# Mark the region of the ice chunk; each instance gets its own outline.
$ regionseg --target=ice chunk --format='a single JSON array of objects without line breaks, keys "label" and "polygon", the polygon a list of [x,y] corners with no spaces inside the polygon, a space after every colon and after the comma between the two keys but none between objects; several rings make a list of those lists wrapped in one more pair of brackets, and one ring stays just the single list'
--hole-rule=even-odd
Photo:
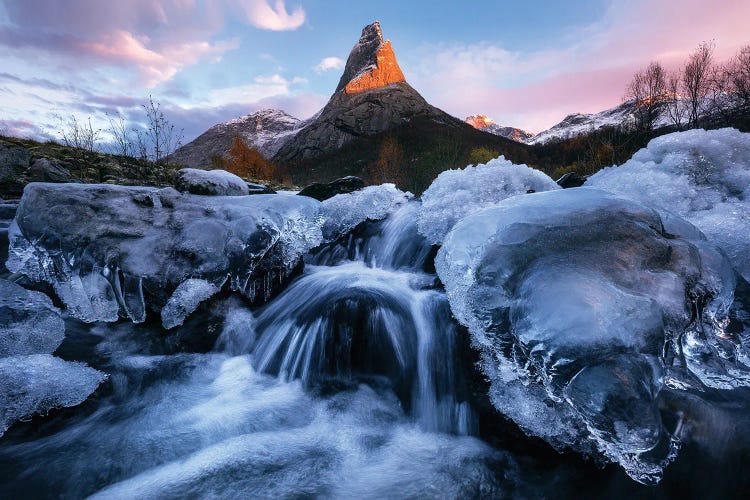
[{"label": "ice chunk", "polygon": [[48,297],[39,292],[27,290],[13,282],[0,279],[0,358],[15,355],[23,355],[54,352],[64,339],[65,327],[59,311]]},{"label": "ice chunk", "polygon": [[[469,328],[473,342],[482,352],[482,368],[491,380],[490,398],[495,406],[529,432],[557,446],[569,446],[588,454],[594,451],[622,465],[628,474],[642,483],[659,480],[662,468],[673,456],[672,438],[663,426],[656,399],[666,377],[690,383],[703,375],[693,370],[696,359],[685,359],[680,344],[682,336],[699,331],[706,346],[726,336],[722,325],[733,299],[734,275],[725,257],[685,221],[670,220],[670,227],[690,236],[684,237],[667,233],[657,212],[622,197],[586,187],[514,197],[462,219],[447,236],[435,262],[456,317]],[[721,376],[743,375],[734,379],[740,385],[750,382],[748,367],[727,355],[720,363],[736,371]],[[664,352],[673,362],[663,365]],[[721,357],[709,348],[710,356]]]},{"label": "ice chunk", "polygon": [[178,190],[200,195],[231,196],[241,196],[249,194],[248,184],[242,179],[236,175],[224,170],[205,170],[190,168],[185,168],[178,171],[175,185]]},{"label": "ice chunk", "polygon": [[501,201],[509,197],[533,191],[537,192],[560,189],[556,182],[542,172],[523,165],[517,165],[501,156],[484,164],[442,172],[422,195],[422,206],[418,216],[418,229],[432,244],[440,244],[453,226],[464,217]]},{"label": "ice chunk", "polygon": [[187,317],[205,300],[219,292],[221,287],[202,279],[191,278],[181,283],[174,292],[161,311],[162,323],[165,328],[169,329],[182,324]]},{"label": "ice chunk", "polygon": [[72,315],[84,321],[113,321],[120,317],[127,317],[136,322],[144,321],[148,307],[159,312],[182,282],[195,277],[219,287],[228,278],[232,290],[239,291],[252,300],[266,299],[300,262],[302,254],[321,243],[320,202],[309,198],[269,195],[212,197],[182,194],[170,188],[163,189],[104,185],[52,184],[32,183],[27,186],[10,232],[9,270],[26,274],[32,280],[51,284]]},{"label": "ice chunk", "polygon": [[585,185],[625,195],[660,210],[673,212],[693,223],[710,239],[726,252],[735,268],[746,280],[750,280],[750,135],[733,129],[707,130],[699,129],[665,135],[654,139],[622,166],[606,168],[590,177]]},{"label": "ice chunk", "polygon": [[365,188],[351,193],[339,194],[322,202],[322,213],[325,218],[323,229],[323,237],[329,241],[334,240],[350,231],[359,224],[367,220],[380,220],[385,218],[395,209],[413,197],[411,193],[398,190],[393,183],[374,186],[369,186]]},{"label": "ice chunk", "polygon": [[43,414],[54,408],[75,406],[84,401],[106,377],[104,373],[89,367],[82,363],[65,361],[47,354],[34,354],[34,355],[0,358],[0,436],[16,421],[37,414]]}]

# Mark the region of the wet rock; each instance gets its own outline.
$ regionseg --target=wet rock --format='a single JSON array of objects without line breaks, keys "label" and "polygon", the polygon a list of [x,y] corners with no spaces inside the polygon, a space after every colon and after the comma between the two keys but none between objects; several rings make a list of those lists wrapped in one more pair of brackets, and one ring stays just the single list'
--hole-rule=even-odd
[{"label": "wet rock", "polygon": [[362,189],[365,185],[363,180],[355,176],[349,176],[332,181],[329,183],[314,183],[306,187],[297,194],[301,196],[307,196],[318,200],[323,201],[336,195],[341,194],[350,193]]},{"label": "wet rock", "polygon": [[587,177],[578,174],[574,172],[568,172],[562,176],[556,181],[558,185],[563,188],[567,188],[580,187],[587,181]]}]

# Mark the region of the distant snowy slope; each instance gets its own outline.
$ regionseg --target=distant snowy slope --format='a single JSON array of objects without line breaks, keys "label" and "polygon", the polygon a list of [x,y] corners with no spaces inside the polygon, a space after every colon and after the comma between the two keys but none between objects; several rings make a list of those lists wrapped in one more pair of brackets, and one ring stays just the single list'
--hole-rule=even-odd
[{"label": "distant snowy slope", "polygon": [[[579,136],[607,126],[619,126],[633,123],[635,119],[635,102],[631,100],[609,109],[593,114],[586,114],[576,113],[566,116],[562,121],[550,128],[537,134],[530,139],[525,141],[528,144],[542,144],[556,140],[562,140]],[[656,120],[655,127],[669,125],[669,120],[665,113]]]},{"label": "distant snowy slope", "polygon": [[194,140],[181,147],[170,157],[170,161],[194,168],[206,168],[210,166],[212,157],[225,154],[231,146],[233,139],[238,136],[245,140],[248,145],[257,148],[266,159],[272,157],[284,143],[289,138],[300,128],[302,121],[280,110],[272,109],[266,109],[237,118],[213,126]]}]

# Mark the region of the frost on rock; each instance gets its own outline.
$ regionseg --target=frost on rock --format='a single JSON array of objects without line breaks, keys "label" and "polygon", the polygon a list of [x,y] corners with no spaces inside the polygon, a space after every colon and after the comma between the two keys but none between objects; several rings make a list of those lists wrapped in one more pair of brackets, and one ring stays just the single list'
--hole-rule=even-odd
[{"label": "frost on rock", "polygon": [[0,279],[0,358],[15,355],[23,355],[54,352],[64,339],[65,333],[65,326],[58,309],[54,307],[51,300],[42,293],[28,290],[10,281]]},{"label": "frost on rock", "polygon": [[[747,386],[750,381],[745,347],[722,330],[733,299],[736,278],[726,257],[687,223],[674,218],[667,222],[674,233],[668,233],[657,211],[613,194],[585,187],[513,197],[463,219],[450,231],[436,258],[436,269],[446,288],[454,315],[469,328],[474,345],[482,352],[482,367],[491,382],[490,396],[495,407],[533,435],[538,435],[557,447],[569,447],[617,462],[636,480],[646,483],[660,480],[662,469],[675,454],[674,439],[663,425],[656,399],[666,380],[670,387],[694,387],[713,379]],[[701,347],[685,352],[682,344],[687,337]]]},{"label": "frost on rock", "polygon": [[238,176],[224,170],[205,170],[190,168],[185,168],[178,171],[176,182],[176,188],[181,191],[186,191],[193,194],[204,195],[227,196],[241,196],[249,194],[249,189],[247,183]]},{"label": "frost on rock", "polygon": [[0,358],[0,437],[16,421],[38,414],[44,414],[51,409],[78,405],[90,395],[107,376],[101,372],[89,367],[83,363],[66,361],[48,354],[36,354],[25,356],[16,356]]},{"label": "frost on rock", "polygon": [[750,135],[733,129],[707,130],[699,129],[665,135],[654,139],[622,166],[606,168],[589,178],[585,185],[621,194],[664,211],[670,211],[688,220],[696,226],[711,240],[724,250],[735,268],[746,280],[750,280]]},{"label": "frost on rock", "polygon": [[453,226],[464,217],[484,208],[498,203],[504,199],[531,191],[538,192],[560,189],[556,182],[542,172],[522,164],[517,165],[501,156],[484,164],[442,172],[422,195],[422,207],[418,216],[418,229],[433,244],[440,244]]},{"label": "frost on rock", "polygon": [[395,209],[408,201],[414,196],[410,193],[398,190],[394,184],[387,183],[380,185],[367,187],[358,191],[336,195],[322,202],[322,213],[324,220],[322,232],[325,241],[332,241],[347,233],[361,223],[367,220],[375,221],[384,219]]},{"label": "frost on rock", "polygon": [[192,278],[180,283],[161,311],[162,323],[165,328],[169,329],[182,324],[187,317],[205,300],[219,292],[221,287],[202,279],[196,279]]},{"label": "frost on rock", "polygon": [[239,291],[251,300],[267,300],[273,288],[286,278],[301,260],[301,255],[321,242],[320,203],[310,198],[269,195],[212,197],[182,194],[170,188],[163,189],[140,187],[32,183],[27,186],[9,232],[10,246],[7,266],[13,272],[23,273],[33,280],[51,284],[71,315],[84,321],[114,321],[123,316],[139,323],[146,318],[147,307],[159,313],[182,282],[195,278],[219,288],[228,278],[231,290]]}]

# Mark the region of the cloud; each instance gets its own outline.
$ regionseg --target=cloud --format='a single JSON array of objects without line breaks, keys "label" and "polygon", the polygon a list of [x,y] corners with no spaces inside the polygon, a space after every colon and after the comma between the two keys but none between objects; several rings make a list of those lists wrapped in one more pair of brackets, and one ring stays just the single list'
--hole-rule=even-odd
[{"label": "cloud", "polygon": [[305,79],[297,77],[289,80],[278,74],[271,75],[263,75],[255,77],[252,83],[236,86],[211,90],[206,101],[190,105],[192,107],[212,106],[219,107],[242,103],[252,103],[273,97],[291,95],[293,85],[305,83]]},{"label": "cloud", "polygon": [[345,66],[345,61],[338,57],[324,57],[320,62],[320,63],[313,68],[317,73],[322,73],[331,70],[342,70]]},{"label": "cloud", "polygon": [[53,137],[39,127],[33,122],[29,120],[19,119],[0,119],[0,135],[22,138],[28,138],[41,141],[46,141],[52,139]]},{"label": "cloud", "polygon": [[289,13],[283,0],[276,0],[272,6],[268,0],[238,0],[238,5],[244,12],[249,23],[258,28],[276,31],[280,31],[295,30],[304,24],[306,16],[305,11],[299,6]]},{"label": "cloud", "polygon": [[91,61],[134,73],[137,84],[152,87],[171,80],[181,69],[203,60],[218,61],[224,53],[239,48],[239,42],[236,38],[219,40],[215,39],[225,27],[227,14],[239,10],[245,14],[239,18],[257,28],[271,30],[293,30],[305,22],[305,11],[298,7],[289,12],[284,1],[276,0],[272,4],[265,0],[214,0],[206,2],[191,0],[129,0],[125,2],[105,2],[98,0],[80,0],[65,2],[54,0],[21,0],[6,2],[4,15],[0,20],[0,45],[12,49],[25,59],[47,56],[50,64],[59,64],[61,56],[66,58],[69,67],[79,71],[89,70]]},{"label": "cloud", "polygon": [[148,87],[153,87],[160,83],[168,81],[182,68],[208,56],[218,57],[225,52],[238,47],[239,43],[237,39],[215,43],[203,41],[189,41],[171,44],[165,47],[160,51],[150,49],[145,45],[149,43],[148,37],[137,37],[128,31],[117,30],[96,41],[81,41],[76,48],[84,55],[115,64],[122,65],[130,64],[137,68],[141,81]]},{"label": "cloud", "polygon": [[659,61],[668,68],[677,68],[700,42],[714,39],[717,47],[716,60],[726,59],[749,41],[745,19],[750,18],[750,3],[745,0],[727,0],[718,8],[710,8],[700,0],[666,0],[659,2],[644,0],[614,0],[599,21],[572,31],[561,41],[555,41],[555,46],[533,52],[508,50],[495,43],[424,45],[401,61],[408,79],[431,103],[461,117],[477,113],[487,114],[500,124],[517,126],[534,131],[541,131],[560,121],[565,115],[576,112],[596,112],[618,104],[633,73],[653,60]]}]

